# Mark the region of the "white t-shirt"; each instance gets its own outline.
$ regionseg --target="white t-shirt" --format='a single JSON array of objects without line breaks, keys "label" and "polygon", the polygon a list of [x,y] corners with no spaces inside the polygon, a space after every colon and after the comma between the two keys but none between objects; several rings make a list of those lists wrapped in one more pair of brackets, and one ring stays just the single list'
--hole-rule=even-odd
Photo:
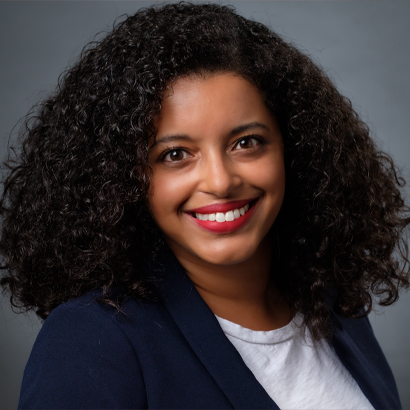
[{"label": "white t-shirt", "polygon": [[299,315],[287,325],[279,329],[268,331],[256,331],[248,329],[227,320],[217,317],[222,329],[230,341],[238,351],[246,364],[269,395],[281,409],[338,409],[373,409],[372,405],[364,395],[354,379],[340,361],[338,357],[326,340],[313,341],[307,328],[304,337],[299,326],[303,318]]}]

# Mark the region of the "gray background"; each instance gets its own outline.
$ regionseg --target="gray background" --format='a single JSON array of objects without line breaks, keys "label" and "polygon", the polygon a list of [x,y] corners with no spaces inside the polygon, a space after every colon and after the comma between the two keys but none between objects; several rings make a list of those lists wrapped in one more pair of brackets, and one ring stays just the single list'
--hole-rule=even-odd
[{"label": "gray background", "polygon": [[[352,100],[355,108],[369,124],[374,136],[382,147],[392,155],[409,180],[410,173],[407,160],[410,152],[410,26],[410,1],[230,1],[242,15],[266,24],[297,45],[321,65],[343,93]],[[32,105],[54,89],[58,76],[77,55],[81,49],[97,32],[110,29],[114,19],[124,13],[134,13],[138,8],[154,3],[133,1],[82,1],[8,2],[0,1],[0,157],[5,158],[9,141],[16,136],[11,131]],[[16,408],[23,369],[41,324],[33,315],[14,315],[5,299],[0,306],[0,409]],[[371,314],[371,320],[376,334],[395,374],[404,408],[410,409],[410,294],[403,294],[399,302],[384,311],[379,309],[379,315]]]}]

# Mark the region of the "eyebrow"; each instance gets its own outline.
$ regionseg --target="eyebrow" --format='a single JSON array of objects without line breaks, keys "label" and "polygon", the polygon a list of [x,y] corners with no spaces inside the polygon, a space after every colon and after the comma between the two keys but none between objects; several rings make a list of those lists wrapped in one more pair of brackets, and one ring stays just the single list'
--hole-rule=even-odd
[{"label": "eyebrow", "polygon": [[269,131],[269,128],[265,125],[261,123],[257,122],[252,122],[247,124],[241,125],[235,128],[231,131],[229,135],[232,136],[248,130],[250,129],[257,128],[261,128]]},{"label": "eyebrow", "polygon": [[[253,122],[244,124],[234,128],[230,131],[229,136],[233,136],[248,130],[256,128],[261,128],[269,131],[269,128],[265,125],[261,123],[257,122]],[[186,134],[177,134],[173,135],[166,135],[157,140],[151,145],[150,149],[157,145],[161,143],[165,143],[178,140],[191,140],[190,136]]]}]

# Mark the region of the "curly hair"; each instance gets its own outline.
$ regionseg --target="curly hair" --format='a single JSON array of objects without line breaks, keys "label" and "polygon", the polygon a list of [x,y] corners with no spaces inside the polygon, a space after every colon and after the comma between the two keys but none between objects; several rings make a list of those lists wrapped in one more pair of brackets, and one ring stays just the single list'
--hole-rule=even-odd
[{"label": "curly hair", "polygon": [[156,280],[146,267],[164,245],[161,234],[151,218],[147,204],[150,175],[148,164],[148,142],[155,134],[154,119],[158,116],[165,90],[176,78],[201,73],[235,72],[260,89],[267,106],[278,120],[285,144],[286,190],[284,203],[273,228],[280,245],[280,273],[273,278],[294,312],[302,312],[314,338],[329,334],[331,309],[348,318],[371,311],[375,296],[382,305],[391,304],[398,298],[399,287],[409,287],[409,263],[405,233],[410,222],[409,211],[400,192],[404,184],[389,156],[378,149],[370,138],[367,126],[360,120],[347,99],[341,96],[329,79],[312,61],[265,26],[237,15],[231,7],[212,4],[201,5],[182,2],[143,9],[116,25],[106,37],[87,46],[76,63],[61,76],[57,90],[27,117],[17,157],[7,162],[8,171],[1,200],[2,232],[0,243],[4,274],[0,284],[11,293],[11,305],[22,310],[33,309],[43,320],[56,306],[97,287],[103,288],[106,302],[119,306],[117,300],[110,300],[110,289],[120,284],[125,296],[152,299],[152,283]]}]

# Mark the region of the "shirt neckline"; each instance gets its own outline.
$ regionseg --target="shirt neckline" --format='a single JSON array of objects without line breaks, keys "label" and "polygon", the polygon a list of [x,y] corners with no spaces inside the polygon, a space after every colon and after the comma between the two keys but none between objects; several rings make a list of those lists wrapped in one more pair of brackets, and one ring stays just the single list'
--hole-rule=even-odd
[{"label": "shirt neckline", "polygon": [[298,314],[286,325],[277,329],[266,331],[259,331],[250,329],[215,315],[222,329],[225,334],[235,338],[249,343],[258,344],[274,344],[281,343],[294,337],[301,332],[300,326],[301,326],[304,317],[300,314]]}]

